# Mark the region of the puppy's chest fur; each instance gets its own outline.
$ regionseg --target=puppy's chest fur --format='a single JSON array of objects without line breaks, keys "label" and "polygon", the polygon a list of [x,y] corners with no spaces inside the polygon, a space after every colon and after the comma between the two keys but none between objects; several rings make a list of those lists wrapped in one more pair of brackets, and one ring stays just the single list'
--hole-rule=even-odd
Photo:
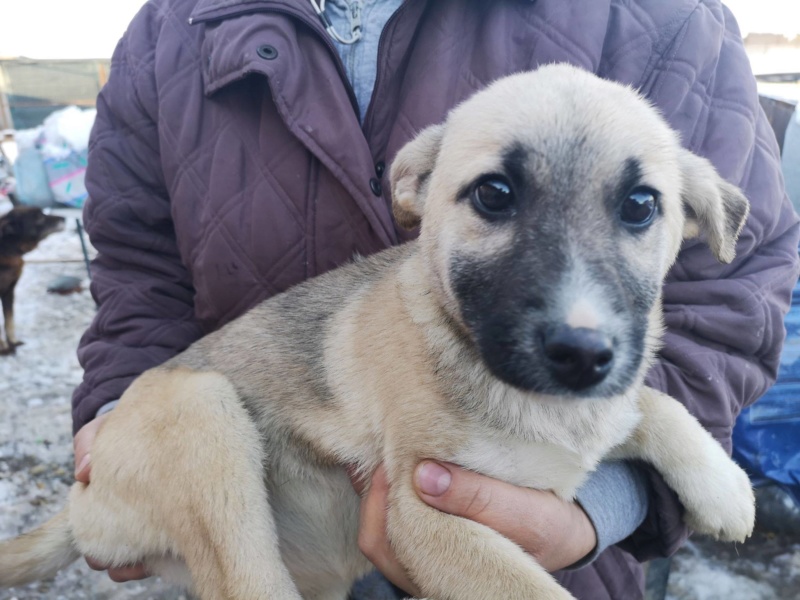
[{"label": "puppy's chest fur", "polygon": [[530,442],[501,435],[484,435],[471,440],[454,455],[451,461],[464,467],[519,486],[558,490],[560,495],[569,496],[579,486],[584,474],[590,466],[585,459],[568,449],[551,444]]},{"label": "puppy's chest fur", "polygon": [[[628,438],[640,419],[640,414],[634,403],[625,398],[600,400],[606,404],[601,411],[574,406],[548,407],[547,414],[530,414],[525,435],[498,431],[488,427],[476,427],[471,436],[455,452],[450,460],[467,468],[519,486],[551,490],[564,499],[572,499],[585,478],[610,451]],[[554,412],[561,412],[563,420],[558,424],[552,423]]]}]

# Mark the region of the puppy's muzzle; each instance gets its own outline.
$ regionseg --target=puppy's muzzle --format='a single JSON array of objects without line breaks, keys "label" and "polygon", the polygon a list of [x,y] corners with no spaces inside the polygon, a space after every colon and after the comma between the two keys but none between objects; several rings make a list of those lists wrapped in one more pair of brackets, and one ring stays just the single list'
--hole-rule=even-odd
[{"label": "puppy's muzzle", "polygon": [[614,355],[612,342],[607,335],[595,329],[583,328],[573,328],[567,325],[561,325],[550,330],[543,336],[542,345],[547,367],[555,380],[570,390],[580,391],[600,383],[611,371]]}]

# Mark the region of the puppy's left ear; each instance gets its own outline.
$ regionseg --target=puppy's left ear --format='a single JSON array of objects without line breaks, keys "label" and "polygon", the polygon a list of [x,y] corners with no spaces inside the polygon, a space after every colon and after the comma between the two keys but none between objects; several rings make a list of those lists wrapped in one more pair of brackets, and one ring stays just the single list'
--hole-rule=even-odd
[{"label": "puppy's left ear", "polygon": [[680,164],[683,177],[683,187],[681,192],[687,217],[683,238],[697,237],[702,231],[706,234],[709,246],[719,262],[730,263],[735,257],[736,242],[749,213],[749,202],[740,189],[724,180],[709,161],[684,149],[680,156]]},{"label": "puppy's left ear", "polygon": [[390,178],[392,191],[393,211],[396,222],[405,229],[412,229],[419,225],[423,211],[427,182],[436,162],[444,131],[444,125],[434,125],[425,129],[399,151],[392,164],[390,172]]}]

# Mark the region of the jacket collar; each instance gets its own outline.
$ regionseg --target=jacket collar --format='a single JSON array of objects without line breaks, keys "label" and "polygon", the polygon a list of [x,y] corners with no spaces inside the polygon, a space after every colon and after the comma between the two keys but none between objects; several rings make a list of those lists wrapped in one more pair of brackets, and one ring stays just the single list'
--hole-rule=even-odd
[{"label": "jacket collar", "polygon": [[[286,17],[299,19],[305,22],[313,29],[317,28],[321,37],[325,40],[325,32],[308,2],[272,0],[199,0],[189,19],[189,24],[203,28],[202,41],[204,92],[209,96],[230,83],[253,73],[270,76],[285,63],[285,55],[278,61],[266,61],[258,56],[258,48],[265,43],[269,44],[274,37],[285,38],[285,32],[275,30],[270,24],[276,15],[281,21]],[[252,17],[242,20],[232,18],[244,15]]]},{"label": "jacket collar", "polygon": [[198,0],[189,18],[189,23],[193,24],[210,21],[221,20],[237,15],[266,10],[279,10],[299,15],[305,15],[312,18],[317,18],[309,3],[297,0],[293,1],[269,0]]},{"label": "jacket collar", "polygon": [[[362,135],[356,112],[346,86],[335,84],[335,67],[323,57],[325,52],[337,52],[331,43],[328,51],[320,44],[304,44],[298,48],[294,19],[300,19],[316,30],[324,40],[327,35],[308,2],[273,0],[200,0],[189,22],[203,29],[201,47],[205,95],[210,96],[232,83],[253,75],[266,77],[276,110],[288,128],[331,172],[349,192],[386,246],[396,243],[397,236],[390,214],[373,195],[369,186],[370,179],[375,176],[374,160],[366,140]],[[260,55],[258,49],[268,46],[274,54],[273,59]],[[320,78],[320,69],[331,69]],[[318,65],[317,70],[309,69],[308,64]],[[230,18],[247,14],[246,18]]]},{"label": "jacket collar", "polygon": [[[190,24],[214,20],[220,20],[236,15],[271,8],[282,8],[317,19],[317,17],[308,2],[297,0],[293,2],[277,0],[199,0],[189,18]],[[537,0],[523,0],[533,4]]]}]

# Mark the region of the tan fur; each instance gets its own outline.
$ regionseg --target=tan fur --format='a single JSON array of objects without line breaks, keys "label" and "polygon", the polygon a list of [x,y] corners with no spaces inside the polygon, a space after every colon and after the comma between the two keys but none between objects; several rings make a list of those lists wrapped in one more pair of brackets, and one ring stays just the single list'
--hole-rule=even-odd
[{"label": "tan fur", "polygon": [[398,224],[407,229],[411,229],[419,225],[422,207],[420,203],[425,194],[424,189],[426,185],[425,174],[430,173],[435,163],[444,130],[442,126],[432,126],[427,129],[416,138],[414,146],[408,145],[400,151],[392,164],[390,176],[393,186],[393,213]]},{"label": "tan fur", "polygon": [[0,564],[0,582],[8,586],[12,586],[47,577],[72,563],[79,555],[73,545],[68,510],[63,510],[50,520],[46,525],[16,539],[11,547],[3,548]]},{"label": "tan fur", "polygon": [[[426,131],[400,152],[392,169],[396,218],[407,227],[422,221],[421,239],[331,272],[268,301],[135,381],[102,427],[92,450],[92,484],[74,485],[66,511],[32,535],[0,544],[0,566],[16,555],[10,568],[0,568],[0,585],[50,574],[78,550],[115,565],[144,560],[160,573],[187,565],[194,592],[202,599],[343,600],[352,582],[371,567],[357,549],[358,500],[341,465],[350,463],[366,474],[384,461],[391,485],[388,530],[396,554],[425,595],[435,600],[564,599],[572,596],[515,544],[482,525],[436,511],[420,501],[412,487],[413,468],[422,457],[451,461],[519,485],[551,490],[568,500],[602,458],[613,455],[646,459],[660,470],[686,506],[688,524],[724,539],[744,540],[753,527],[753,498],[746,476],[679,403],[642,385],[645,372],[654,358],[662,326],[659,302],[647,315],[646,354],[630,387],[611,397],[580,399],[522,391],[493,376],[482,359],[452,281],[452,256],[489,261],[516,242],[507,228],[489,225],[457,194],[477,176],[499,171],[510,140],[531,150],[525,165],[544,189],[555,194],[566,179],[578,196],[561,211],[570,228],[562,246],[572,270],[552,291],[564,310],[555,317],[584,325],[623,326],[606,301],[596,299],[588,257],[623,257],[629,268],[660,283],[676,256],[685,226],[684,205],[688,205],[719,259],[729,261],[747,209],[741,194],[680,148],[677,138],[650,107],[632,91],[563,65],[503,79],[453,111],[445,124]],[[645,181],[662,192],[663,217],[646,235],[604,237],[600,191],[632,154],[640,161]]]}]

